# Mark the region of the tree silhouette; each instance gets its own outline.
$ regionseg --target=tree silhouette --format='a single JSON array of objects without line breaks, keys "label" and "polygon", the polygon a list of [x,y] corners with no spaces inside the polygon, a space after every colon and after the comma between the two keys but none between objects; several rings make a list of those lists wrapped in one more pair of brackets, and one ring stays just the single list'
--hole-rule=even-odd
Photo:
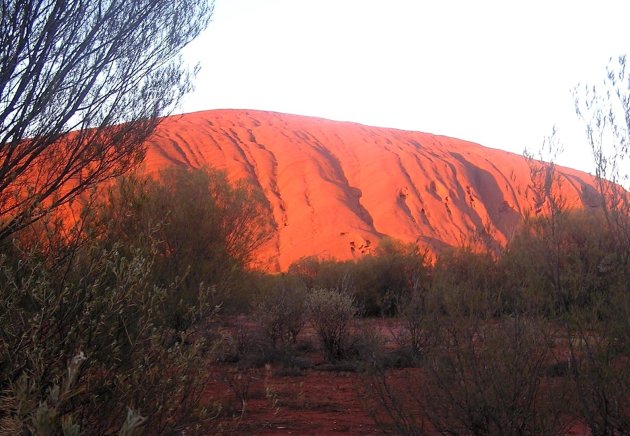
[{"label": "tree silhouette", "polygon": [[184,65],[179,52],[208,25],[213,9],[211,0],[1,0],[0,9],[0,240],[29,225],[104,180],[120,175],[143,158],[145,141],[158,124],[160,116],[169,113],[191,86],[192,70]]}]

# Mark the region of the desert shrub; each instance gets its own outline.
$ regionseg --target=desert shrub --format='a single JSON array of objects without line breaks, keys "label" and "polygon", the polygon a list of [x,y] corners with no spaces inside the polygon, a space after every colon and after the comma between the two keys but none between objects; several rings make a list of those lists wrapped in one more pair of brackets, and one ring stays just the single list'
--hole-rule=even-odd
[{"label": "desert shrub", "polygon": [[0,428],[28,433],[35,432],[54,433],[87,431],[91,434],[102,434],[123,428],[130,432],[139,425],[147,433],[168,433],[198,429],[209,417],[206,412],[211,406],[203,398],[206,376],[204,360],[210,348],[201,330],[215,310],[208,302],[206,289],[201,289],[195,301],[180,308],[189,320],[185,329],[173,329],[165,321],[171,308],[167,295],[176,291],[177,283],[168,288],[155,286],[151,278],[152,264],[139,250],[129,249],[124,256],[114,244],[109,250],[94,245],[77,249],[69,261],[50,268],[28,256],[13,262],[4,255],[0,265]]},{"label": "desert shrub", "polygon": [[432,285],[432,291],[441,298],[443,311],[452,315],[461,316],[473,316],[483,318],[491,317],[497,315],[503,311],[502,289],[502,279],[494,259],[487,253],[477,253],[465,248],[444,251],[439,256],[433,269]]},{"label": "desert shrub", "polygon": [[622,281],[623,270],[615,250],[615,241],[605,224],[604,215],[595,211],[563,211],[557,213],[553,221],[543,217],[526,219],[521,227],[507,247],[506,253],[501,260],[501,264],[505,271],[505,287],[511,291],[527,310],[539,310],[551,316],[576,310],[589,309],[597,298]]},{"label": "desert shrub", "polygon": [[236,326],[221,329],[221,333],[213,353],[213,357],[216,362],[227,368],[228,372],[245,371],[255,368],[260,368],[270,363],[278,363],[287,371],[292,370],[301,371],[313,365],[307,359],[301,358],[296,350],[301,346],[295,343],[272,343],[267,332],[262,330],[256,324],[249,322],[237,322]]},{"label": "desert shrub", "polygon": [[265,339],[261,333],[251,329],[239,322],[236,326],[222,329],[219,336],[213,356],[214,360],[219,363],[236,364],[240,368],[247,368],[260,367],[266,363],[267,349]]},{"label": "desert shrub", "polygon": [[[576,364],[570,374],[580,393],[580,408],[582,416],[592,434],[628,434],[630,430],[630,410],[628,406],[630,343],[629,331],[630,305],[630,200],[628,164],[630,157],[628,138],[630,130],[630,99],[627,57],[623,55],[609,62],[603,82],[581,85],[575,89],[576,111],[584,126],[587,140],[592,152],[596,185],[603,214],[601,229],[610,235],[602,257],[595,257],[597,274],[588,276],[585,284],[588,291],[586,305],[579,311],[573,311],[567,318],[567,335],[577,342],[570,352]],[[592,255],[595,247],[591,243],[588,253]],[[602,291],[598,288],[603,278],[605,284]]]},{"label": "desert shrub", "polygon": [[380,241],[373,254],[365,256],[357,260],[353,270],[353,280],[355,296],[363,308],[365,315],[383,315],[392,316],[397,312],[397,303],[408,296],[416,289],[428,286],[429,278],[426,253],[420,251],[417,245],[404,243],[393,239],[384,238]]},{"label": "desert shrub", "polygon": [[385,348],[386,339],[379,331],[377,327],[366,323],[366,320],[369,324],[370,319],[365,319],[356,324],[350,336],[347,354],[347,358],[356,362],[357,369],[364,369],[368,366],[379,365],[385,365],[387,360],[386,347]]},{"label": "desert shrub", "polygon": [[407,296],[398,303],[398,310],[399,330],[393,330],[393,336],[401,352],[409,352],[410,362],[423,356],[425,351],[436,345],[437,335],[437,325],[436,318],[439,314],[435,294],[429,291],[418,289]]},{"label": "desert shrub", "polygon": [[424,360],[421,369],[408,370],[396,379],[377,369],[366,377],[365,389],[377,402],[372,402],[370,411],[375,420],[384,430],[401,434],[423,434],[436,431],[441,434],[561,434],[566,426],[566,391],[561,383],[555,384],[545,377],[547,364],[552,358],[547,336],[541,333],[536,325],[522,319],[503,319],[498,325],[469,318],[450,319],[442,318],[440,328],[439,346],[433,346]]},{"label": "desert shrub", "polygon": [[256,306],[253,313],[254,317],[260,324],[272,346],[294,344],[296,343],[298,335],[302,329],[306,321],[306,311],[305,302],[307,294],[305,290],[299,288],[293,289],[281,288],[263,296]]},{"label": "desert shrub", "polygon": [[[130,176],[118,180],[117,184],[111,188],[103,205],[96,213],[97,226],[100,231],[99,239],[103,241],[120,241],[126,246],[141,247],[146,255],[154,259],[152,275],[158,285],[163,286],[176,280],[181,283],[178,298],[194,298],[201,282],[213,287],[217,298],[225,307],[230,305],[231,290],[238,288],[245,275],[245,269],[253,260],[254,252],[270,238],[272,223],[266,210],[268,206],[262,194],[244,182],[229,183],[225,173],[211,169],[170,168],[161,172],[158,178]],[[174,322],[180,321],[175,317]]]},{"label": "desert shrub", "polygon": [[486,326],[475,321],[469,322],[461,320],[445,328],[440,342],[446,346],[432,354],[427,362],[427,380],[425,396],[427,408],[427,418],[435,428],[443,432],[470,432],[476,434],[558,434],[564,429],[564,424],[560,419],[565,405],[562,391],[548,383],[543,387],[546,365],[552,359],[547,334],[540,332],[533,320],[503,319],[496,325]]},{"label": "desert shrub", "polygon": [[532,227],[532,223],[527,219],[508,245],[504,255],[499,261],[505,272],[504,290],[509,300],[512,311],[517,313],[528,312],[539,312],[549,316],[556,312],[554,308],[555,302],[553,287],[546,274],[544,265],[545,249],[541,241]]},{"label": "desert shrub", "polygon": [[630,425],[630,413],[627,393],[630,388],[630,371],[627,363],[630,356],[630,323],[630,295],[627,291],[627,268],[625,264],[625,248],[620,250],[617,237],[607,223],[606,213],[598,210],[576,211],[557,208],[552,217],[528,218],[508,246],[499,266],[505,270],[505,287],[523,316],[534,317],[541,314],[561,328],[562,336],[567,340],[566,365],[561,375],[575,393],[573,413],[595,434],[626,434]]},{"label": "desert shrub", "polygon": [[630,404],[628,394],[630,387],[630,294],[620,285],[610,288],[594,300],[590,309],[575,310],[567,316],[564,323],[568,340],[570,367],[567,375],[576,390],[578,402],[577,413],[593,434],[628,434],[630,430]]},{"label": "desert shrub", "polygon": [[408,295],[416,288],[429,286],[429,270],[426,253],[420,251],[417,245],[384,238],[379,243],[374,252],[353,261],[320,260],[314,257],[303,258],[291,265],[288,272],[301,280],[308,289],[314,288],[339,289],[352,294],[362,309],[362,315],[369,316],[385,314],[392,317],[396,312],[396,304],[402,298]]},{"label": "desert shrub", "polygon": [[336,290],[326,289],[316,289],[311,291],[306,300],[306,307],[309,320],[316,332],[327,360],[332,361],[343,359],[348,355],[351,333],[351,324],[357,314],[357,308],[352,297]]},{"label": "desert shrub", "polygon": [[431,434],[430,428],[423,413],[423,408],[418,393],[413,391],[420,383],[418,374],[412,370],[404,370],[392,371],[382,366],[375,365],[362,374],[362,382],[357,389],[357,397],[361,402],[363,408],[379,428],[383,434],[390,434],[411,436]]},{"label": "desert shrub", "polygon": [[313,256],[309,256],[296,261],[289,266],[288,273],[292,276],[297,277],[306,289],[322,288],[329,289],[342,289],[347,292],[351,292],[353,285],[354,263],[350,261],[340,261],[328,259],[320,259]]}]

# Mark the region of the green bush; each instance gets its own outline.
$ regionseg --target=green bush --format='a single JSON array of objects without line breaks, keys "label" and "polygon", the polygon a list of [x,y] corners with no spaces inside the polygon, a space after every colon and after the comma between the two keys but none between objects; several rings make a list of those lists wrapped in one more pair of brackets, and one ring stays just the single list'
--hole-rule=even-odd
[{"label": "green bush", "polygon": [[181,308],[190,320],[186,329],[172,329],[165,322],[171,308],[167,295],[176,291],[177,283],[168,288],[154,286],[151,278],[152,264],[139,250],[128,249],[129,255],[122,255],[116,244],[109,249],[89,246],[78,249],[63,269],[51,269],[29,257],[13,262],[4,255],[0,266],[0,428],[29,433],[54,433],[87,431],[91,434],[101,434],[125,428],[129,431],[142,424],[143,432],[154,433],[176,432],[197,428],[205,422],[210,404],[202,399],[206,378],[204,361],[209,349],[201,329],[216,310],[208,304],[205,290],[199,293],[196,300]]},{"label": "green bush", "polygon": [[362,309],[362,314],[368,316],[385,314],[391,316],[395,314],[397,301],[411,294],[414,289],[429,286],[429,269],[426,253],[420,252],[416,244],[407,244],[394,240],[385,238],[380,241],[374,253],[360,258],[355,261],[344,261],[322,260],[312,257],[300,259],[290,266],[288,273],[298,277],[308,289],[316,288],[339,289],[352,294]]},{"label": "green bush", "polygon": [[624,268],[618,252],[615,248],[615,239],[607,227],[603,215],[594,211],[557,211],[554,221],[546,218],[527,219],[508,245],[506,253],[499,262],[505,273],[505,288],[519,301],[526,305],[525,309],[531,311],[535,309],[549,316],[561,315],[576,310],[589,309],[598,298],[623,281]]},{"label": "green bush", "polygon": [[431,289],[441,300],[441,311],[456,316],[473,316],[483,318],[495,316],[503,311],[502,292],[502,277],[493,258],[488,253],[477,253],[465,248],[445,251],[439,255],[433,269]]},{"label": "green bush", "polygon": [[[164,286],[176,280],[180,282],[178,298],[189,299],[195,296],[201,283],[214,288],[216,300],[230,307],[230,299],[240,287],[246,276],[245,269],[253,262],[255,253],[270,237],[272,224],[267,210],[268,206],[262,194],[244,182],[230,185],[224,172],[205,168],[200,169],[170,168],[161,172],[158,178],[141,178],[134,176],[120,179],[110,190],[104,205],[96,212],[96,225],[100,232],[99,239],[103,241],[119,241],[126,246],[140,247],[146,256],[153,259],[153,277],[157,285]],[[175,317],[172,322],[183,321]]]}]

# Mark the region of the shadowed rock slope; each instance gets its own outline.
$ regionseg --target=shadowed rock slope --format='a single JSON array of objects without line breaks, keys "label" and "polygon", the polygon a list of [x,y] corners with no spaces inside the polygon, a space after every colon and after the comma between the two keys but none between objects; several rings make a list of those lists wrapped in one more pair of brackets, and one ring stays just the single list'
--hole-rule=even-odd
[{"label": "shadowed rock slope", "polygon": [[[268,199],[277,228],[272,241],[259,255],[261,263],[271,270],[286,270],[291,262],[305,256],[333,257],[339,259],[352,258],[371,251],[384,236],[419,244],[437,250],[446,245],[458,245],[476,235],[482,235],[501,245],[506,242],[525,213],[536,213],[536,199],[530,185],[530,166],[522,156],[449,137],[285,114],[247,110],[213,110],[169,117],[161,125],[150,143],[143,170],[153,172],[168,165],[209,166],[225,170],[232,180],[245,179],[257,185]],[[585,173],[560,167],[562,193],[570,207],[595,207],[598,201],[593,178]]]}]

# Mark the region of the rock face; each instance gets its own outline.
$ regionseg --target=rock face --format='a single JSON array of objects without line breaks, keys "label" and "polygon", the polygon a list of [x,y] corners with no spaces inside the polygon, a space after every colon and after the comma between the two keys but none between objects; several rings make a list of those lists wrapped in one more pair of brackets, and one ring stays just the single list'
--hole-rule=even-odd
[{"label": "rock face", "polygon": [[[293,261],[305,256],[333,257],[339,259],[352,258],[371,251],[385,236],[422,245],[434,250],[444,246],[461,244],[478,234],[500,245],[509,239],[525,213],[535,213],[538,206],[531,184],[529,163],[521,156],[457,139],[424,133],[365,126],[358,124],[276,113],[246,110],[215,110],[168,117],[160,126],[150,144],[144,165],[144,171],[153,172],[168,165],[207,166],[225,170],[232,180],[245,179],[261,188],[269,202],[277,228],[273,240],[259,255],[261,264],[271,271],[286,270]],[[569,207],[593,207],[598,203],[593,177],[575,170],[559,167],[562,194]]]}]

